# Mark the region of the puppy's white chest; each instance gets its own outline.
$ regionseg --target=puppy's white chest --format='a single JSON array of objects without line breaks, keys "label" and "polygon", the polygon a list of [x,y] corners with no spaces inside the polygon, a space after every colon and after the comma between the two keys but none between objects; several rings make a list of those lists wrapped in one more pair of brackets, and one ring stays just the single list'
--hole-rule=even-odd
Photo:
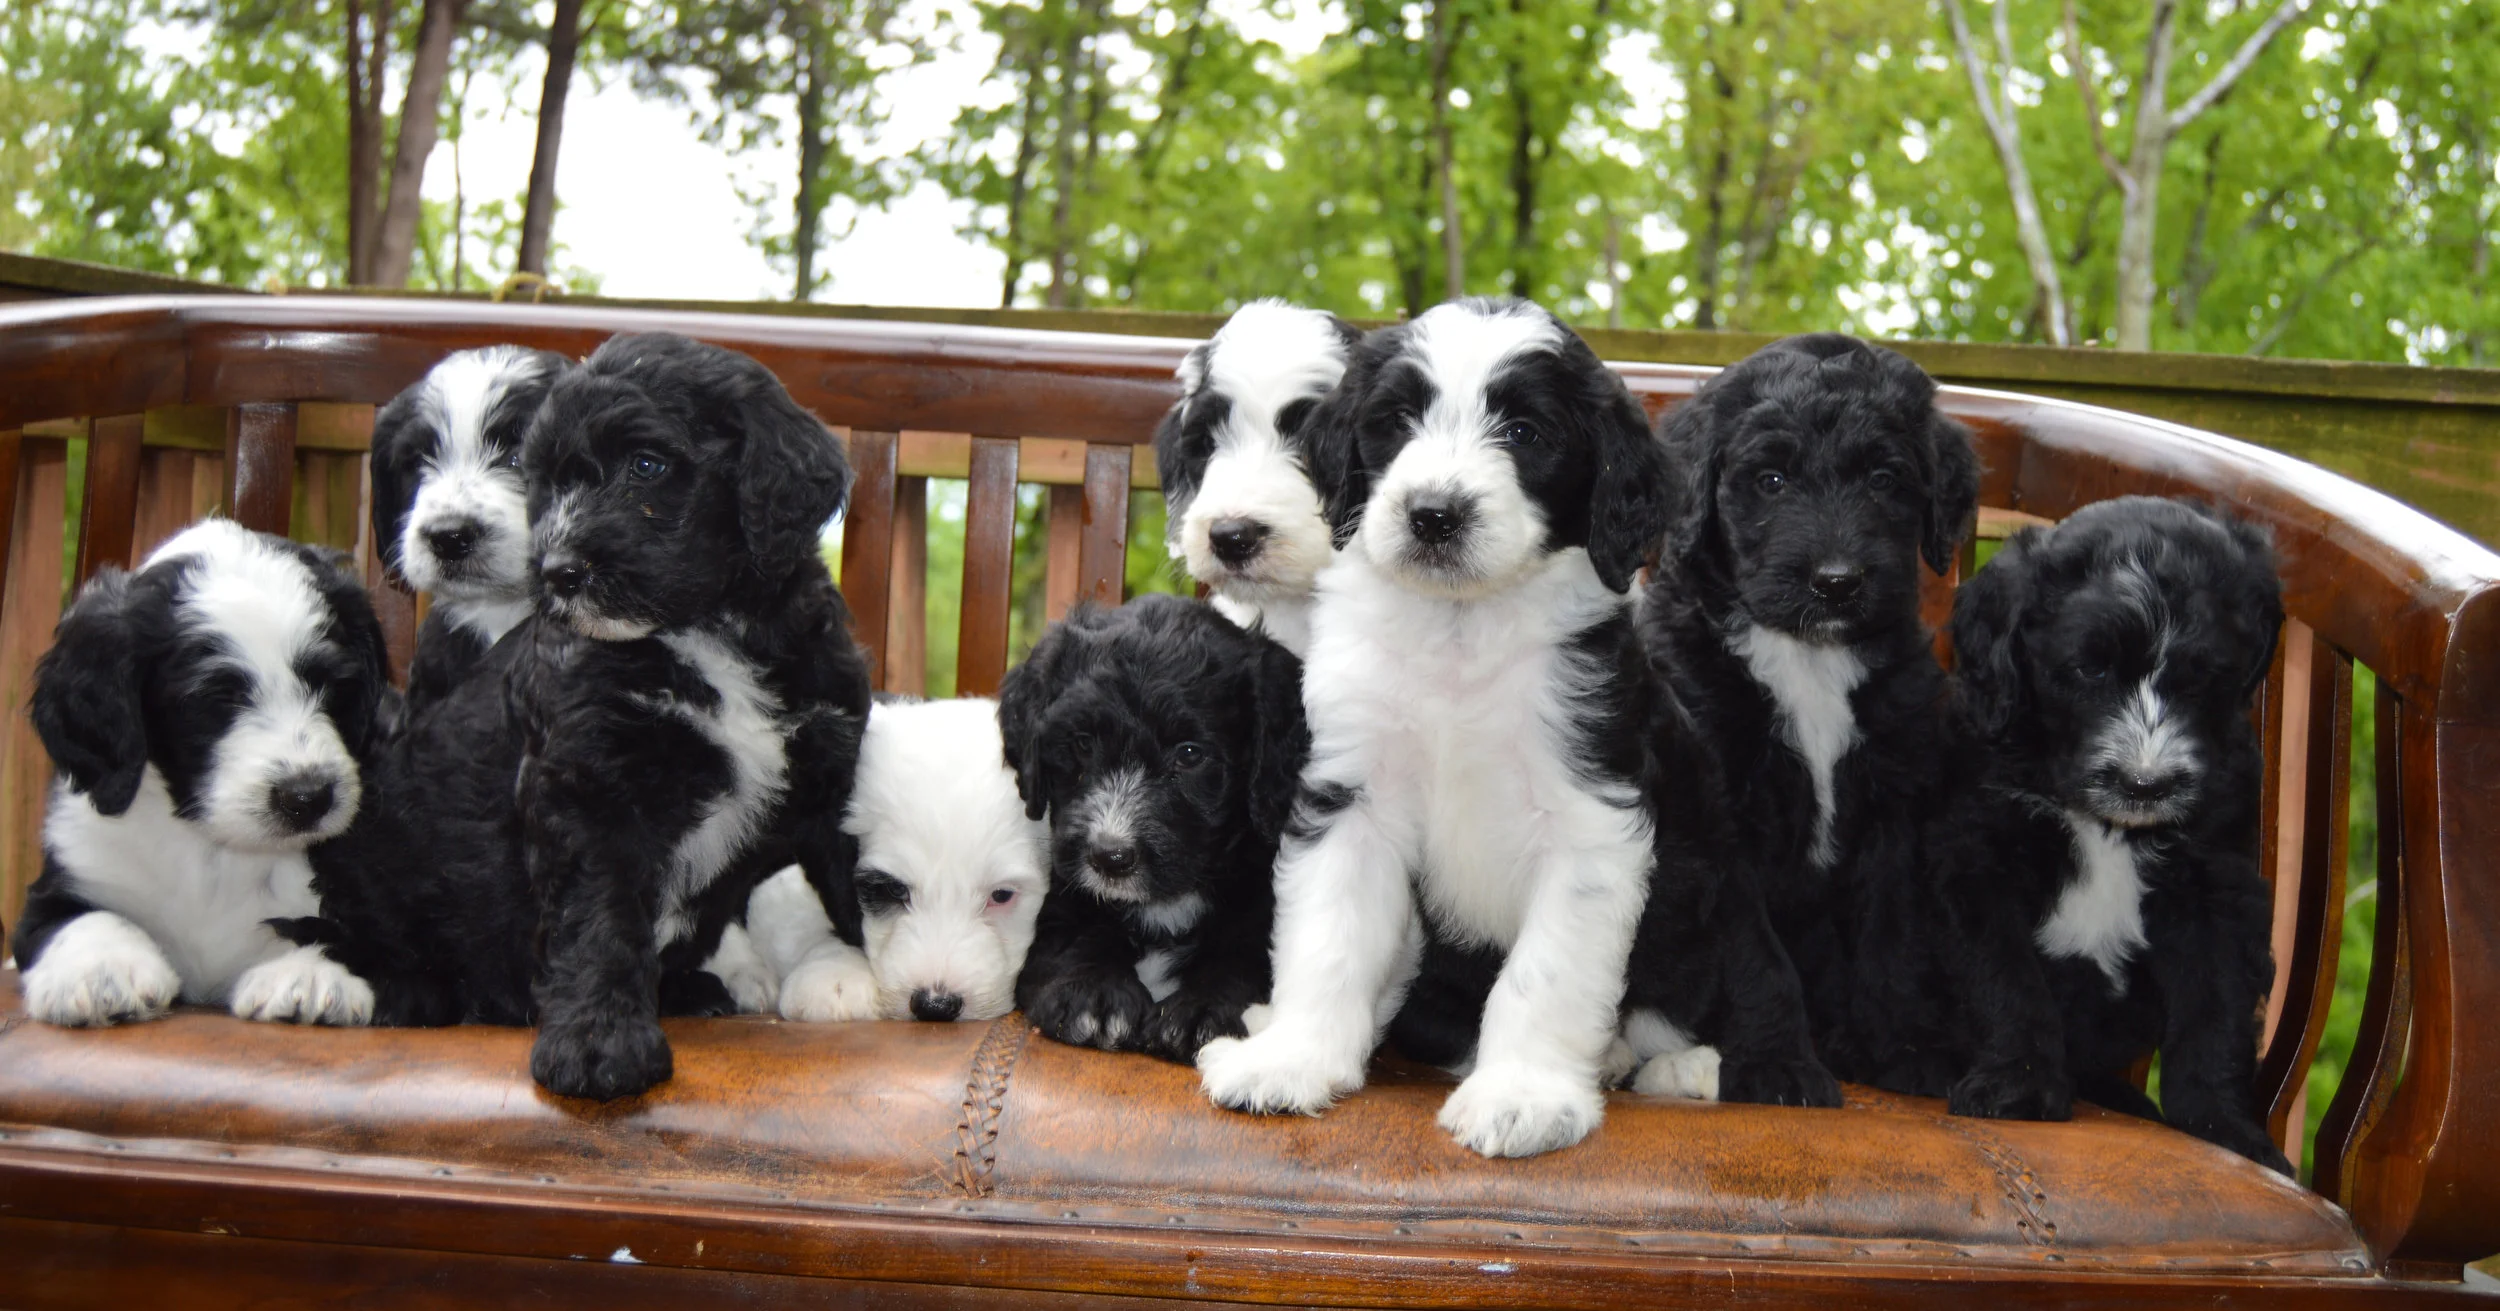
[{"label": "puppy's white chest", "polygon": [[721,751],[731,771],[730,787],[707,803],[699,823],[679,841],[657,935],[663,945],[685,932],[684,903],[709,885],[759,832],[786,788],[786,744],[778,699],[765,687],[759,670],[725,640],[705,632],[664,634],[660,639],[718,695],[714,705],[704,706],[678,699],[670,708]]},{"label": "puppy's white chest", "polygon": [[1807,766],[1816,804],[1809,854],[1818,867],[1828,866],[1837,855],[1832,829],[1836,802],[1834,777],[1838,763],[1860,739],[1850,698],[1867,674],[1863,663],[1845,646],[1815,645],[1755,624],[1729,638],[1728,648],[1745,661],[1753,678],[1769,694],[1778,710],[1783,737]]},{"label": "puppy's white chest", "polygon": [[162,776],[150,765],[132,806],[119,817],[102,817],[85,796],[56,785],[45,827],[46,847],[70,876],[79,896],[140,926],[180,974],[184,1001],[220,1005],[240,973],[279,952],[284,944],[264,923],[269,919],[317,915],[309,861],[301,852],[246,851],[213,842],[201,826],[178,818]]},{"label": "puppy's white chest", "polygon": [[2072,838],[2078,873],[2034,935],[2039,947],[2052,957],[2089,959],[2103,971],[2115,996],[2124,993],[2126,963],[2146,944],[2141,905],[2143,888],[2134,850],[2124,835],[2092,818],[2070,813],[2064,818]]}]

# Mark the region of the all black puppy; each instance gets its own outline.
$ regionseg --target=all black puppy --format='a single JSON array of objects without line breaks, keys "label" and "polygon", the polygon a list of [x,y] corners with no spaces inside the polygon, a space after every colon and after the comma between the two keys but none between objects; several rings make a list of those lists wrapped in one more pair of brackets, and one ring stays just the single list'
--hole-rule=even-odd
[{"label": "all black puppy", "polygon": [[1046,1035],[1063,1042],[1191,1060],[1206,1040],[1243,1033],[1242,1012],[1269,993],[1273,861],[1309,742],[1299,699],[1300,665],[1281,645],[1235,626],[1205,604],[1152,594],[1113,610],[1083,609],[1049,632],[1002,686],[999,711],[1006,754],[1031,817],[1051,822],[1052,880],[1017,987],[1017,1004]]},{"label": "all black puppy", "polygon": [[[2271,896],[2257,866],[2262,754],[2246,708],[2266,674],[2284,613],[2271,551],[2259,530],[2193,504],[2133,497],[2088,506],[2056,527],[2020,532],[1959,593],[1952,625],[1960,692],[1985,748],[1983,784],[1961,798],[1932,843],[1966,954],[1964,988],[1978,1026],[1979,1063],[1952,1092],[1956,1112],[1988,1114],[2071,1072],[2076,1094],[2111,1108],[2159,1119],[2289,1175],[2289,1164],[2264,1130],[2253,1081],[2259,1025],[2270,982]],[[2161,1109],[2125,1080],[2130,1065],[2152,1051],[2161,1054]]]},{"label": "all black puppy", "polygon": [[413,715],[434,703],[478,665],[487,649],[528,614],[533,606],[527,495],[521,468],[523,439],[550,387],[569,361],[552,352],[500,345],[449,355],[377,413],[372,446],[372,541],[410,586],[435,598],[420,632],[408,677],[407,707]]},{"label": "all black puppy", "polygon": [[540,609],[487,655],[485,668],[412,725],[391,780],[389,806],[364,837],[364,876],[343,873],[323,896],[329,923],[302,927],[377,975],[378,1011],[401,1023],[535,1017],[534,1076],[553,1092],[605,1099],[640,1091],[668,1077],[672,1062],[657,1014],[731,1010],[727,989],[700,968],[760,878],[794,861],[823,882],[847,877],[839,819],[848,797],[870,690],[842,601],[817,555],[818,534],[846,498],[849,472],[837,441],[754,359],[672,335],[616,337],[553,386],[524,446]]},{"label": "all black puppy", "polygon": [[1947,684],[1919,609],[1920,568],[1945,572],[1974,519],[1977,465],[1966,430],[1935,408],[1935,383],[1909,359],[1842,334],[1814,334],[1777,342],[1714,377],[1661,424],[1692,485],[1644,604],[1644,638],[1653,664],[1690,712],[1726,772],[1741,865],[1760,876],[1768,909],[1803,979],[1820,1055],[1841,1077],[1922,1095],[1942,1095],[1963,1064],[1953,1051],[1953,1013],[1932,947],[1937,935],[1918,839],[1947,792]]}]

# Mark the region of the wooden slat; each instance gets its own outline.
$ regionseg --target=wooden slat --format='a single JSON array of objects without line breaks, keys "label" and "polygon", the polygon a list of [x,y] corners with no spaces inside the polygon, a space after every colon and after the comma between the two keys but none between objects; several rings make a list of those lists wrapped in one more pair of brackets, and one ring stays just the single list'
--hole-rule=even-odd
[{"label": "wooden slat", "polygon": [[366,584],[383,635],[390,662],[390,675],[395,685],[405,686],[421,616],[418,600],[396,572],[388,568],[373,538],[371,507],[371,461],[369,456],[356,458],[360,506],[355,554],[358,568]]},{"label": "wooden slat", "polygon": [[1960,582],[1975,568],[1975,538],[1957,550],[1945,574],[1938,575],[1928,570],[1923,560],[1918,563],[1920,617],[1933,636],[1933,644],[1938,660],[1949,670],[1952,666],[1949,627],[1955,595]]},{"label": "wooden slat", "polygon": [[[908,430],[899,433],[898,470],[905,475],[958,479],[969,477],[972,443],[969,433]],[[1085,481],[1085,439],[1028,437],[1020,439],[1018,482],[1054,486],[1080,486]],[[1129,445],[1135,456],[1131,466],[1131,487],[1147,489],[1160,487],[1152,445]],[[1128,445],[1115,439],[1111,444]]]},{"label": "wooden slat", "polygon": [[848,436],[849,458],[855,479],[843,527],[840,582],[844,598],[854,618],[855,634],[868,653],[872,686],[887,687],[884,665],[887,649],[893,526],[896,504],[896,434],[855,430]]},{"label": "wooden slat", "polygon": [[995,696],[1006,669],[1016,502],[1018,444],[1014,439],[975,437],[972,447],[965,515],[963,576],[957,660],[957,696]]},{"label": "wooden slat", "polygon": [[2369,982],[2358,1030],[2344,1075],[2318,1129],[2312,1154],[2313,1188],[2349,1210],[2355,1206],[2354,1185],[2360,1149],[2387,1110],[2402,1071],[2413,1008],[2408,916],[2412,894],[2406,883],[2405,789],[2414,783],[2403,773],[2404,740],[2409,730],[2402,701],[2386,680],[2379,680],[2373,708],[2377,813],[2376,929]]},{"label": "wooden slat", "polygon": [[1129,495],[1133,448],[1123,445],[1094,444],[1088,447],[1076,601],[1114,607],[1124,600]]},{"label": "wooden slat", "polygon": [[1053,623],[1063,620],[1075,604],[1078,590],[1080,544],[1084,510],[1084,494],[1081,486],[1050,486],[1048,493],[1044,622]]},{"label": "wooden slat", "polygon": [[13,556],[13,543],[19,498],[17,492],[23,436],[20,431],[0,431],[0,608],[5,606],[9,564]]},{"label": "wooden slat", "polygon": [[132,415],[97,419],[92,426],[88,445],[74,581],[81,585],[104,565],[127,568],[130,563],[142,449],[143,416]]},{"label": "wooden slat", "polygon": [[890,551],[889,604],[885,690],[910,695],[926,695],[928,682],[927,599],[928,565],[928,480],[920,476],[898,477]]},{"label": "wooden slat", "polygon": [[[2304,627],[2303,632],[2312,650],[2300,792],[2284,794],[2287,803],[2297,804],[2296,852],[2279,852],[2278,863],[2297,866],[2293,919],[2276,948],[2281,983],[2279,1001],[2269,1005],[2276,1018],[2257,1081],[2269,1107],[2269,1131],[2299,1166],[2307,1078],[2331,1007],[2340,960],[2348,849],[2352,664]],[[2278,906],[2285,900],[2278,884]]]},{"label": "wooden slat", "polygon": [[232,517],[246,527],[259,531],[282,534],[288,530],[293,498],[297,407],[290,402],[237,404],[230,413],[227,464],[229,479],[225,502]]},{"label": "wooden slat", "polygon": [[49,788],[50,764],[28,717],[36,661],[49,646],[61,611],[63,550],[66,525],[67,451],[63,441],[29,437],[19,444],[5,598],[0,604],[0,921],[15,923],[27,889],[41,868],[40,832]]},{"label": "wooden slat", "polygon": [[298,472],[288,534],[299,540],[352,551],[360,535],[365,456],[355,452],[298,449]]}]

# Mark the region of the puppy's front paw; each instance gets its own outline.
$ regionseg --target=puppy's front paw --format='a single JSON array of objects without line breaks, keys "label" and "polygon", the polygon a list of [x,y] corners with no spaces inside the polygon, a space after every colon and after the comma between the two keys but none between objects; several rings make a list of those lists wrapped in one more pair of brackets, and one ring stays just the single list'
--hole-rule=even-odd
[{"label": "puppy's front paw", "polygon": [[2184,1115],[2171,1120],[2173,1126],[2198,1138],[2234,1152],[2288,1178],[2296,1178],[2296,1172],[2279,1146],[2267,1138],[2260,1123],[2252,1119],[2223,1115],[2199,1117]]},{"label": "puppy's front paw", "polygon": [[1729,1060],[1723,1052],[1718,1077],[1718,1099],[1722,1102],[1834,1108],[1842,1106],[1842,1094],[1837,1080],[1820,1062],[1812,1058],[1785,1059]]},{"label": "puppy's front paw", "polygon": [[2010,1061],[1985,1064],[1972,1069],[1951,1086],[1947,1104],[1951,1114],[1981,1118],[2046,1121],[2063,1121],[2072,1118],[2072,1089],[2067,1079],[2032,1062]]},{"label": "puppy's front paw", "polygon": [[819,955],[801,963],[780,983],[778,1008],[783,1018],[803,1022],[834,1022],[878,1019],[878,991],[873,972],[865,956],[855,952]]},{"label": "puppy's front paw", "polygon": [[655,1020],[642,1016],[595,1015],[541,1028],[532,1051],[531,1066],[534,1079],[551,1092],[565,1096],[605,1101],[639,1093],[671,1078],[674,1063],[668,1042]]},{"label": "puppy's front paw", "polygon": [[136,925],[108,912],[89,912],[58,930],[34,965],[24,971],[21,980],[28,1012],[45,1023],[73,1027],[91,1027],[158,1018],[170,1010],[181,994],[181,978],[153,941]]},{"label": "puppy's front paw", "polygon": [[1632,1081],[1633,1090],[1645,1094],[1711,1101],[1719,1101],[1722,1059],[1716,1048],[1703,1045],[1655,1056],[1643,1065]]},{"label": "puppy's front paw", "polygon": [[232,1013],[242,1019],[265,1022],[359,1026],[371,1023],[375,1008],[375,994],[368,983],[331,958],[321,947],[306,945],[250,968],[235,982],[230,1002]]},{"label": "puppy's front paw", "polygon": [[1183,1064],[1193,1064],[1198,1051],[1208,1042],[1221,1037],[1241,1037],[1247,1034],[1244,1016],[1248,1007],[1238,999],[1193,994],[1183,990],[1158,1003],[1142,1045],[1146,1050]]},{"label": "puppy's front paw", "polygon": [[1520,1157],[1534,1155],[1578,1143],[1597,1127],[1603,1116],[1603,1099],[1597,1087],[1565,1073],[1532,1066],[1505,1064],[1478,1066],[1445,1101],[1437,1121],[1460,1144],[1487,1157]]},{"label": "puppy's front paw", "polygon": [[777,1003],[780,979],[770,965],[762,956],[747,929],[734,923],[725,927],[720,946],[702,968],[723,983],[737,1014],[761,1014],[773,1012]]},{"label": "puppy's front paw", "polygon": [[737,1014],[738,1005],[726,983],[708,969],[664,971],[658,989],[658,1009],[662,1015],[673,1017],[714,1017]]},{"label": "puppy's front paw", "polygon": [[1112,1051],[1137,1049],[1143,1044],[1157,1007],[1150,994],[1132,973],[1078,973],[1052,981],[1038,990],[1026,1015],[1046,1037],[1063,1043]]},{"label": "puppy's front paw", "polygon": [[1361,1088],[1363,1079],[1361,1068],[1343,1069],[1273,1026],[1247,1038],[1220,1037],[1203,1044],[1195,1057],[1204,1091],[1216,1104],[1244,1112],[1318,1114],[1327,1109],[1338,1096]]},{"label": "puppy's front paw", "polygon": [[1607,1088],[1622,1087],[1640,1071],[1642,1063],[1636,1049],[1619,1033],[1610,1043],[1606,1052],[1600,1061],[1600,1085]]}]

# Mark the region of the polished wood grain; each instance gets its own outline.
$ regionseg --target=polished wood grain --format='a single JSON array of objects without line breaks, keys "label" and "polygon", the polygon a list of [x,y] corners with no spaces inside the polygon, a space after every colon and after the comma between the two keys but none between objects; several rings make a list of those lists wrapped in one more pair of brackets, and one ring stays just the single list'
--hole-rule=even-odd
[{"label": "polished wood grain", "polygon": [[893,518],[886,659],[881,690],[913,696],[926,695],[929,663],[927,598],[929,582],[928,519],[929,479],[920,475],[897,478],[895,514]]},{"label": "polished wood grain", "polygon": [[1019,444],[1013,439],[977,437],[973,440],[965,513],[962,586],[956,688],[959,696],[994,696],[1006,671]]},{"label": "polished wood grain", "polygon": [[255,531],[284,534],[291,520],[294,495],[296,406],[289,402],[244,402],[231,407],[226,462],[228,481],[225,503],[232,518]]},{"label": "polished wood grain", "polygon": [[2292,840],[2277,839],[2277,913],[2288,907],[2286,930],[2278,936],[2277,955],[2283,990],[2272,1008],[2270,1039],[2257,1078],[2273,1137],[2298,1149],[2306,1078],[2327,1021],[2339,962],[2345,900],[2353,672],[2351,664],[2296,621],[2289,636],[2306,654],[2307,674],[2299,690],[2303,723],[2299,743],[2300,776],[2282,811]]},{"label": "polished wood grain", "polygon": [[1080,588],[1081,541],[1086,507],[1086,493],[1082,485],[1054,486],[1049,489],[1046,516],[1046,555],[1044,621],[1053,624],[1065,618],[1076,603]]},{"label": "polished wood grain", "polygon": [[28,716],[36,663],[49,645],[61,611],[68,474],[65,441],[27,436],[18,441],[5,593],[0,593],[0,718],[0,859],[0,922],[15,923],[26,891],[42,867],[40,835],[52,770]]},{"label": "polished wood grain", "polygon": [[74,583],[81,586],[102,566],[128,569],[132,562],[133,537],[141,471],[144,416],[126,415],[94,420],[88,442]]},{"label": "polished wood grain", "polygon": [[886,687],[885,667],[896,500],[896,437],[893,433],[853,429],[848,436],[848,456],[855,479],[844,521],[840,574],[841,589],[853,617],[854,635],[867,652],[873,686]]},{"label": "polished wood grain", "polygon": [[1075,601],[1118,606],[1124,599],[1131,450],[1124,446],[1105,443],[1088,446]]}]

